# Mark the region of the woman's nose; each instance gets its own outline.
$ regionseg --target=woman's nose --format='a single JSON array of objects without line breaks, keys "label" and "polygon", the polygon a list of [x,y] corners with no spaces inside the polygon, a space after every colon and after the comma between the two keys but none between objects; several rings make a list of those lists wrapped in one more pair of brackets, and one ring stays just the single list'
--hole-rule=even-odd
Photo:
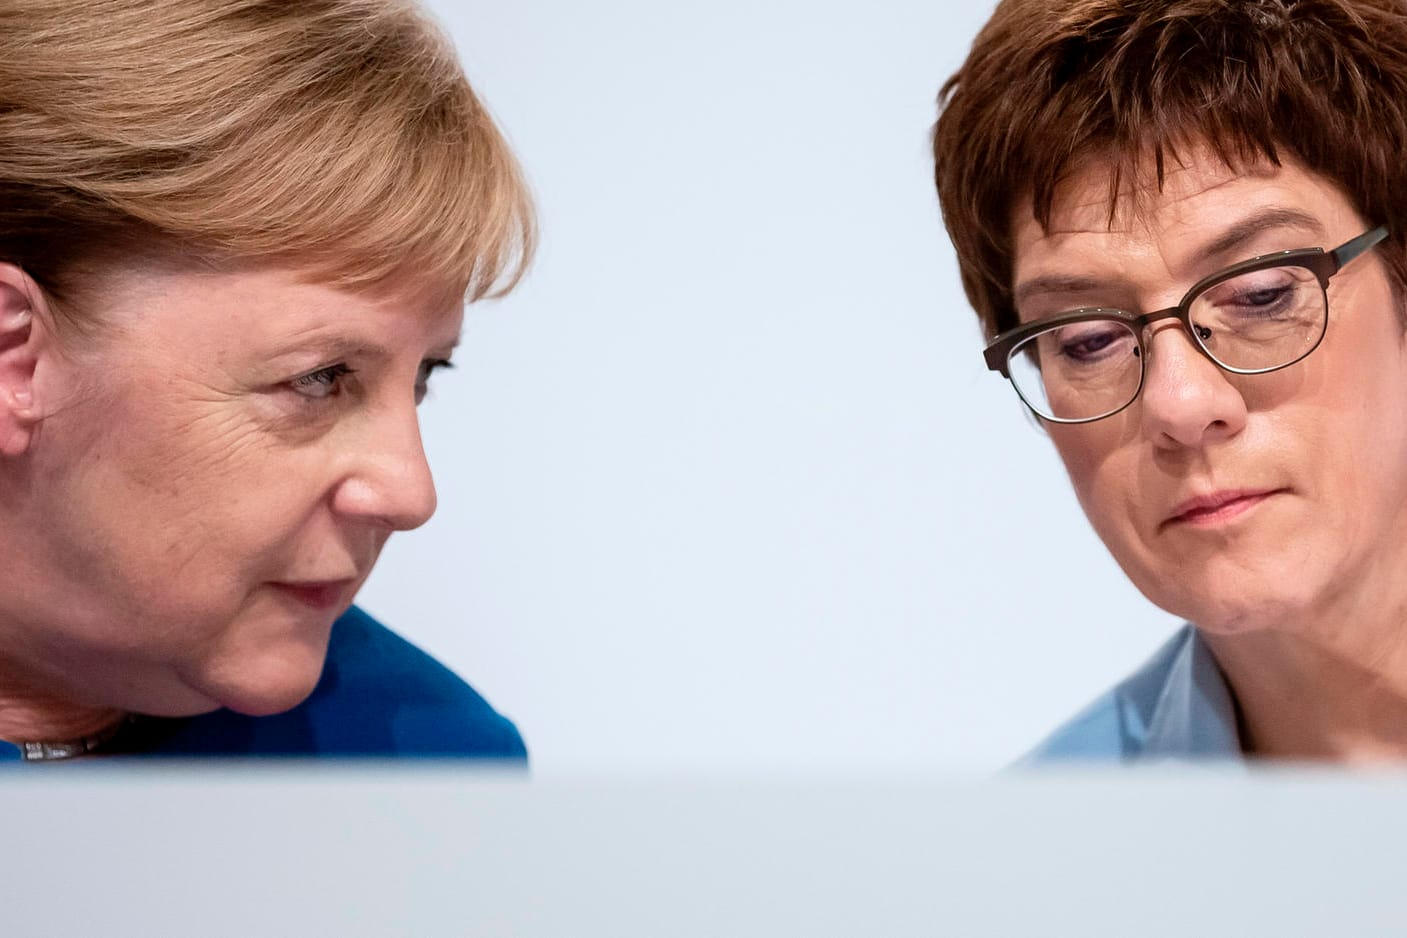
[{"label": "woman's nose", "polygon": [[416,412],[409,408],[400,408],[397,413],[384,415],[370,425],[360,452],[354,455],[355,471],[342,481],[334,497],[334,507],[340,513],[395,531],[415,529],[429,520],[437,506],[436,490],[423,446]]},{"label": "woman's nose", "polygon": [[1147,356],[1141,394],[1142,422],[1145,436],[1161,449],[1196,448],[1237,435],[1244,427],[1247,413],[1245,401],[1239,391],[1228,379],[1228,375],[1197,348],[1192,339],[1178,323],[1168,322],[1151,327],[1144,346]]}]

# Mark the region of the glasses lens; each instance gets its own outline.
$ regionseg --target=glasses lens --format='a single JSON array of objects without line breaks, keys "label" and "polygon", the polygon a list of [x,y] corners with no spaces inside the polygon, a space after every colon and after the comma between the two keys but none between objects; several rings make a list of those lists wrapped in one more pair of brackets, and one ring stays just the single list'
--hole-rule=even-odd
[{"label": "glasses lens", "polygon": [[1128,326],[1117,320],[1092,320],[1054,327],[1031,337],[1013,349],[1009,359],[1009,372],[1018,392],[1026,403],[1043,417],[1060,421],[1090,420],[1115,412],[1130,403],[1137,394],[1141,380],[1141,363],[1136,335]]},{"label": "glasses lens", "polygon": [[1298,361],[1315,348],[1324,332],[1328,315],[1325,291],[1314,273],[1297,265],[1251,271],[1212,285],[1194,299],[1190,307],[1193,335],[1210,356],[1227,368],[1249,372],[1275,369]]}]

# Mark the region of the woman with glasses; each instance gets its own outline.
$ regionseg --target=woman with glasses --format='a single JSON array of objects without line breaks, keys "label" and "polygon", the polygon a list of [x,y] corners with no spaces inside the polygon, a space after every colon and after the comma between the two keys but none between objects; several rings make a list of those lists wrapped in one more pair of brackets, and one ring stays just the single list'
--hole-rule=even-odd
[{"label": "woman with glasses", "polygon": [[1407,7],[1397,0],[1189,0],[1174,5],[1127,0],[1003,0],[943,92],[934,138],[937,189],[968,294],[987,335],[986,364],[1006,379],[1050,436],[1096,531],[1130,579],[1155,604],[1189,621],[1142,669],[1096,701],[1037,750],[1033,759],[1280,758],[1356,762],[1407,757],[1407,184]]}]

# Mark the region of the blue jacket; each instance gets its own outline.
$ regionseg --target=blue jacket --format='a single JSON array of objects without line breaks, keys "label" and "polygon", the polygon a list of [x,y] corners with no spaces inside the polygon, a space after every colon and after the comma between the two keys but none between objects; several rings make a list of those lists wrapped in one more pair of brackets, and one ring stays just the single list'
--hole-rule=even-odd
[{"label": "blue jacket", "polygon": [[[516,727],[450,670],[354,606],[334,624],[323,674],[310,697],[291,711],[272,716],[250,717],[222,709],[206,715],[177,719],[142,718],[120,733],[103,752],[164,757],[257,757],[261,756],[416,757],[492,759],[523,763],[528,755]],[[19,759],[19,749],[0,741],[0,761]]]}]

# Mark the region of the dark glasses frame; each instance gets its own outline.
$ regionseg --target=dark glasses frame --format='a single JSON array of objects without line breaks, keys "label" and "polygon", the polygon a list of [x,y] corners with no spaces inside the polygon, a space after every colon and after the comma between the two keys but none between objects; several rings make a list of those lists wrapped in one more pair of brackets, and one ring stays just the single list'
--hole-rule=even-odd
[{"label": "dark glasses frame", "polygon": [[[1378,226],[1329,251],[1318,247],[1283,251],[1255,257],[1212,274],[1195,283],[1176,306],[1141,314],[1110,308],[1081,308],[1017,326],[996,336],[983,351],[988,368],[1011,380],[1010,359],[1024,340],[1049,329],[1095,320],[1121,322],[1135,334],[1141,362],[1147,358],[1144,336],[1147,325],[1176,317],[1201,352],[1221,369],[1230,373],[1247,375],[1273,372],[1301,361],[1319,346],[1327,328],[1327,307],[1321,332],[1304,352],[1290,361],[1270,367],[1253,369],[1236,368],[1221,362],[1206,347],[1191,320],[1192,305],[1201,294],[1225,281],[1254,271],[1283,266],[1298,266],[1313,272],[1326,294],[1329,280],[1346,265],[1388,237],[1387,227]],[[1013,381],[1013,386],[1025,404],[1043,420],[1059,423],[1085,423],[1111,416],[1133,403],[1141,392],[1146,367],[1141,364],[1139,384],[1128,402],[1118,408],[1094,417],[1073,419],[1046,416],[1030,404]]]}]

